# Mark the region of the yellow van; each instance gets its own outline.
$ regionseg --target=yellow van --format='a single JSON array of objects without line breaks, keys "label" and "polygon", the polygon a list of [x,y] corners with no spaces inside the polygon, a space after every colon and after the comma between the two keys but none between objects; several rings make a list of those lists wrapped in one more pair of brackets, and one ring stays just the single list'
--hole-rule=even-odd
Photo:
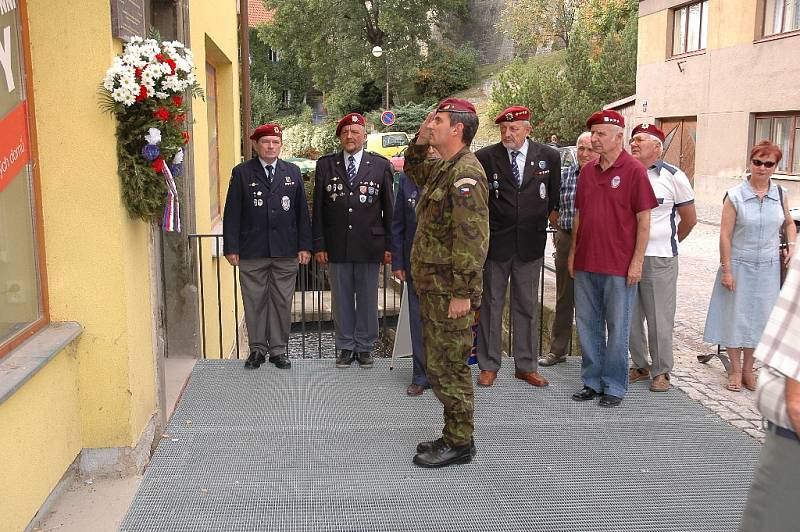
[{"label": "yellow van", "polygon": [[403,151],[408,145],[409,139],[406,133],[402,132],[391,132],[377,133],[368,133],[365,150],[380,154],[387,158],[390,158]]}]

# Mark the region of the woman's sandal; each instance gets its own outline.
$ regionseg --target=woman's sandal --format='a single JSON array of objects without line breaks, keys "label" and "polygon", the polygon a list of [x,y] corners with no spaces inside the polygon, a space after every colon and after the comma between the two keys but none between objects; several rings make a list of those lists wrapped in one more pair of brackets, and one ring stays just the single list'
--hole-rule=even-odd
[{"label": "woman's sandal", "polygon": [[742,377],[742,383],[745,388],[751,391],[755,391],[757,384],[757,376],[751,371],[749,372],[743,372]]},{"label": "woman's sandal", "polygon": [[740,392],[742,383],[742,372],[732,372],[728,374],[728,382],[725,386],[727,390],[735,392]]}]

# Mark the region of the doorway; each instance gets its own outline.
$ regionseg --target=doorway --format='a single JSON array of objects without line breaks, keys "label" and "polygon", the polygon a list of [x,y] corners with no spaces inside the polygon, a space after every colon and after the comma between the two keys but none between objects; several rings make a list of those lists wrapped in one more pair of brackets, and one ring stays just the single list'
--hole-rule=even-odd
[{"label": "doorway", "polygon": [[695,154],[697,123],[697,117],[685,117],[681,118],[668,118],[660,119],[661,128],[665,135],[664,149],[662,158],[666,162],[678,167],[688,176],[690,182],[694,188],[695,160]]}]

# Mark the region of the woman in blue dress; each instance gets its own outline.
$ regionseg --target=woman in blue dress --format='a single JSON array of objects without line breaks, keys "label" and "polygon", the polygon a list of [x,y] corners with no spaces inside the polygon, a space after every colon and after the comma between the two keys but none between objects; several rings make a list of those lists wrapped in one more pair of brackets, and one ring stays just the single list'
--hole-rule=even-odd
[{"label": "woman in blue dress", "polygon": [[[753,147],[750,156],[750,177],[739,185],[728,190],[724,202],[720,231],[720,263],[705,324],[704,341],[725,346],[731,362],[726,388],[732,391],[740,391],[743,384],[750,391],[755,389],[756,378],[753,372],[754,352],[780,291],[780,260],[788,262],[794,250],[796,231],[793,221],[789,215],[786,192],[770,179],[782,157],[782,152],[778,146],[768,141],[762,141]],[[779,249],[779,232],[783,225],[790,245],[781,253]]]}]

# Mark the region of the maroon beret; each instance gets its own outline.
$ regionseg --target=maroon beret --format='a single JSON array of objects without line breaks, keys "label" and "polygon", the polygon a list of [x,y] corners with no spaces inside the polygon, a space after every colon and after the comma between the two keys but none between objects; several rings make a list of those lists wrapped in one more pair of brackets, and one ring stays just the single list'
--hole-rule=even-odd
[{"label": "maroon beret", "polygon": [[341,131],[341,129],[348,125],[354,124],[358,124],[362,126],[366,125],[365,117],[358,113],[349,113],[342,118],[337,124],[335,135],[338,137]]},{"label": "maroon beret", "polygon": [[665,136],[662,130],[652,124],[644,123],[639,125],[638,125],[632,130],[631,137],[632,137],[639,133],[646,133],[658,138],[662,143],[665,141]]},{"label": "maroon beret", "polygon": [[475,107],[468,101],[464,99],[454,98],[448,98],[441,101],[436,110],[438,112],[446,112],[469,113],[476,113]]},{"label": "maroon beret", "polygon": [[273,123],[269,123],[258,126],[249,138],[255,141],[264,136],[274,136],[278,137],[282,139],[282,129],[280,125]]},{"label": "maroon beret", "polygon": [[511,106],[504,110],[496,118],[494,123],[499,124],[502,122],[523,121],[530,121],[530,111],[527,107],[521,106]]},{"label": "maroon beret", "polygon": [[600,124],[606,124],[624,127],[625,123],[624,118],[620,113],[612,110],[605,110],[596,112],[590,116],[586,123],[587,129],[590,130],[593,125]]}]

